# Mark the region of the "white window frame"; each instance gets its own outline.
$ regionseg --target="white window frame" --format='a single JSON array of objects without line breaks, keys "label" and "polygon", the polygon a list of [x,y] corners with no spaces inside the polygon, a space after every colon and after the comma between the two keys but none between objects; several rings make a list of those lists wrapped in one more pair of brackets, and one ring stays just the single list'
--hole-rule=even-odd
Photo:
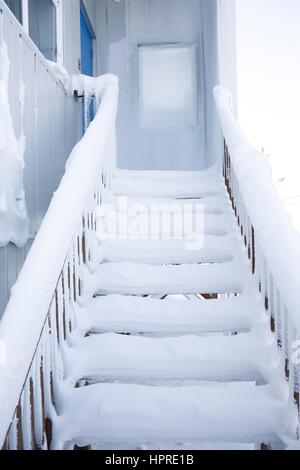
[{"label": "white window frame", "polygon": [[[56,9],[56,33],[57,55],[57,60],[56,60],[59,65],[63,65],[64,58],[63,43],[63,0],[51,0]],[[22,0],[22,21],[25,32],[29,35],[29,15],[28,0]]]}]

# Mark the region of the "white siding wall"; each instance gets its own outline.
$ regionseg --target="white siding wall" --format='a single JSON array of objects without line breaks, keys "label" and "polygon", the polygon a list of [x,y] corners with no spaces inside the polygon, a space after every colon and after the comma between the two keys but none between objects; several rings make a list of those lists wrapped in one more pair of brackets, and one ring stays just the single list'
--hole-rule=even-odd
[{"label": "white siding wall", "polygon": [[[15,132],[18,137],[20,130],[20,109],[18,93],[21,67],[26,90],[24,123],[26,142],[24,180],[27,204],[31,225],[31,231],[34,236],[47,209],[51,198],[61,179],[64,170],[65,162],[72,148],[81,135],[81,105],[72,98],[67,97],[64,90],[51,74],[42,56],[10,12],[0,0],[0,6],[3,11],[4,39],[7,44],[11,66],[9,89],[9,96]],[[22,266],[30,244],[19,250],[13,244],[0,249],[0,318],[2,314],[12,287]],[[57,230],[63,230],[62,226]]]}]

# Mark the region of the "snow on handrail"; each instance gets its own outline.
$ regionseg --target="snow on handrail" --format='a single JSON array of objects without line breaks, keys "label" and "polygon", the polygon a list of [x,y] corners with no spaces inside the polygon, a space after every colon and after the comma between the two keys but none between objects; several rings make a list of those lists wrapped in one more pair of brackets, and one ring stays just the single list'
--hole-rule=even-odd
[{"label": "snow on handrail", "polygon": [[[88,201],[96,186],[100,171],[109,152],[115,153],[115,126],[118,103],[118,78],[112,75],[105,75],[96,79],[88,79],[84,77],[73,77],[73,86],[83,86],[94,93],[101,103],[94,120],[88,128],[84,136],[74,148],[67,162],[66,170],[58,189],[54,195],[44,219],[17,281],[12,290],[12,294],[0,325],[0,349],[3,353],[0,358],[0,444],[3,442],[13,416],[42,331],[59,277],[75,233],[80,223]],[[115,154],[108,157],[114,158]]]},{"label": "snow on handrail", "polygon": [[281,202],[273,182],[268,164],[264,155],[254,150],[244,136],[231,107],[231,93],[223,87],[217,86],[214,91],[216,106],[224,136],[229,152],[231,160],[248,215],[255,230],[255,234],[289,315],[294,327],[300,333],[300,305],[299,301],[300,283],[300,238]]}]

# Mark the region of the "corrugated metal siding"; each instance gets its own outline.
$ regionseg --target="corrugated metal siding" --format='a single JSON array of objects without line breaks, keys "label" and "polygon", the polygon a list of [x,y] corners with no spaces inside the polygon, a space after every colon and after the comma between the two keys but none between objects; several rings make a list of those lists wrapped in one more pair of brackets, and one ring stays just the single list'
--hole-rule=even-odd
[{"label": "corrugated metal siding", "polygon": [[[21,123],[20,108],[18,92],[21,70],[26,89],[24,125],[24,131],[26,138],[24,181],[28,211],[31,223],[31,231],[34,236],[46,211],[52,196],[60,181],[64,170],[65,162],[72,148],[81,136],[81,104],[76,102],[73,98],[67,97],[63,88],[54,78],[36,47],[25,35],[23,30],[8,10],[0,3],[4,20],[4,39],[7,43],[11,65],[10,81],[9,85],[10,101],[16,135],[19,136]],[[0,249],[0,318],[3,312],[9,296],[11,288],[15,282],[31,244],[30,241],[26,247],[19,249],[12,244]],[[58,227],[59,231],[64,228]]]}]

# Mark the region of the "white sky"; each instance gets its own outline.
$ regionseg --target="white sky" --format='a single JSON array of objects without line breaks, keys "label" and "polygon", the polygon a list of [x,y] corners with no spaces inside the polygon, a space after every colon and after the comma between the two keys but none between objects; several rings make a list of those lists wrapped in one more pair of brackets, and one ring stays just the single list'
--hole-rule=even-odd
[{"label": "white sky", "polygon": [[[264,147],[266,153],[270,155],[273,169],[274,179],[290,175],[300,180],[300,0],[236,0],[237,6],[238,69],[239,113],[239,119],[246,135],[255,146],[260,149]],[[300,181],[297,185],[300,193]]]}]

